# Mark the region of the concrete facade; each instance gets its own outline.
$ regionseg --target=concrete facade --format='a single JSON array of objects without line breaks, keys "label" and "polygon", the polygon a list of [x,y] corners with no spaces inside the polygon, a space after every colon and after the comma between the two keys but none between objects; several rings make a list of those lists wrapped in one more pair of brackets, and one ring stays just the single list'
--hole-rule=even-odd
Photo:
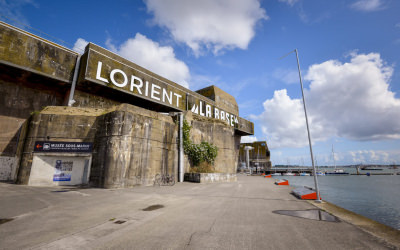
[{"label": "concrete facade", "polygon": [[115,110],[104,115],[99,120],[94,148],[91,181],[93,185],[109,188],[122,187],[131,187],[137,185],[153,185],[155,175],[159,173],[177,175],[178,157],[177,136],[178,138],[178,126],[170,116],[164,115],[127,104],[123,104]]},{"label": "concrete facade", "polygon": [[249,161],[250,167],[254,168],[254,170],[261,171],[266,171],[270,170],[272,166],[271,163],[270,156],[270,152],[266,141],[254,141],[256,142],[248,143],[241,143],[240,145],[239,156],[239,162],[238,169],[239,169],[243,170],[246,166],[246,151],[243,149],[247,146],[253,147],[253,149],[249,151]]},{"label": "concrete facade", "polygon": [[[233,97],[213,85],[196,93],[176,84],[94,44],[89,44],[84,54],[80,55],[67,49],[4,23],[0,23],[0,92],[3,96],[0,111],[0,180],[35,185],[62,185],[68,182],[50,182],[51,177],[60,178],[55,166],[65,159],[72,159],[72,170],[64,174],[76,178],[69,185],[88,184],[99,187],[111,188],[130,187],[138,185],[152,185],[156,174],[173,174],[177,179],[177,170],[179,163],[179,123],[175,112],[182,112],[193,128],[191,132],[193,142],[198,143],[205,141],[215,144],[218,148],[218,156],[215,162],[216,172],[234,174],[238,163],[240,136],[253,134],[254,124],[238,116],[238,106]],[[90,152],[61,151],[47,152],[38,149],[45,143],[85,143],[92,147]],[[82,170],[82,159],[90,159],[89,171]],[[185,156],[184,163],[184,172],[189,172],[191,166]],[[75,89],[73,83],[74,75],[77,80]],[[81,177],[74,175],[79,172]]]}]

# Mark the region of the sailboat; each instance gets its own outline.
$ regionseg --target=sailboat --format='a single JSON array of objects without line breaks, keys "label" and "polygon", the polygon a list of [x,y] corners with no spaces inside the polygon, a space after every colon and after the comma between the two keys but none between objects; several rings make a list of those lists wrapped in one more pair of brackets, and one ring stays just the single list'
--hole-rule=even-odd
[{"label": "sailboat", "polygon": [[[300,175],[298,176],[310,176],[310,174],[306,172],[302,172],[298,174]],[[305,159],[301,158],[301,162],[302,162],[301,168],[304,168],[304,160]]]},{"label": "sailboat", "polygon": [[287,172],[282,174],[282,175],[287,176],[295,176],[295,174],[290,171],[292,170],[289,170],[290,163],[288,158],[287,160],[288,163],[287,168]]},{"label": "sailboat", "polygon": [[318,166],[316,157],[315,156],[316,174],[318,176],[325,176],[326,175],[325,172],[318,169]]},{"label": "sailboat", "polygon": [[334,171],[332,172],[326,172],[327,175],[349,175],[349,173],[344,171],[344,169],[338,168],[336,167],[335,158],[334,149],[332,144],[332,154],[334,165]]},{"label": "sailboat", "polygon": [[273,168],[275,168],[274,171],[276,172],[272,173],[271,172],[271,176],[281,176],[281,173],[277,173],[276,170],[276,166]]}]

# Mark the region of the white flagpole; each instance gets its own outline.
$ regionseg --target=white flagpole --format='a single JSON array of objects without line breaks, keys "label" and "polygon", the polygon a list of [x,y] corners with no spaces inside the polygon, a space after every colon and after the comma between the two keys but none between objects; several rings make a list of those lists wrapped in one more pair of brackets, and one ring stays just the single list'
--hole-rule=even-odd
[{"label": "white flagpole", "polygon": [[300,67],[298,53],[297,49],[295,49],[296,56],[297,60],[298,70],[300,81],[302,96],[303,100],[303,104],[306,122],[306,124],[308,135],[309,145],[311,157],[312,164],[313,170],[314,181],[315,183],[315,187],[317,195],[317,202],[321,202],[320,196],[318,183],[317,178],[316,168],[315,167],[313,154],[312,147],[311,137],[309,127],[307,114],[306,107],[306,103],[303,89],[303,85],[302,80]]}]

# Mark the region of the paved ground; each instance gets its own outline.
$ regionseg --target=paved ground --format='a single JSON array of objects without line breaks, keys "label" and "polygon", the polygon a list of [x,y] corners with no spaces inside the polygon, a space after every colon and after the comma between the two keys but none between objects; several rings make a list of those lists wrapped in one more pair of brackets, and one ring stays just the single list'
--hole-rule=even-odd
[{"label": "paved ground", "polygon": [[[15,218],[12,221],[0,224],[0,249],[387,249],[393,248],[380,238],[373,236],[346,222],[330,222],[307,219],[273,213],[276,210],[304,210],[317,208],[308,202],[298,200],[290,194],[290,187],[273,185],[273,180],[256,176],[239,175],[236,183],[201,184],[187,183],[178,183],[172,187],[143,187],[128,189],[109,190],[105,189],[73,189],[32,187],[0,183],[0,219]],[[164,206],[148,211],[142,210],[154,205]]]}]

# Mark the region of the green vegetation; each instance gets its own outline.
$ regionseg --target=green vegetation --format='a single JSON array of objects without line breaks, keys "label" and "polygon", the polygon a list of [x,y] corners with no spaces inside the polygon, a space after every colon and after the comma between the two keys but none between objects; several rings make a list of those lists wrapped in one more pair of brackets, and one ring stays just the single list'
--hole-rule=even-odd
[{"label": "green vegetation", "polygon": [[35,115],[40,114],[41,111],[33,111],[29,114],[32,116]]},{"label": "green vegetation", "polygon": [[212,144],[206,142],[202,142],[199,144],[194,144],[190,139],[190,133],[191,127],[188,122],[184,119],[183,126],[183,142],[184,152],[192,163],[193,165],[191,172],[200,172],[204,173],[211,172],[215,172],[213,165],[216,158],[218,154],[218,148]]}]

